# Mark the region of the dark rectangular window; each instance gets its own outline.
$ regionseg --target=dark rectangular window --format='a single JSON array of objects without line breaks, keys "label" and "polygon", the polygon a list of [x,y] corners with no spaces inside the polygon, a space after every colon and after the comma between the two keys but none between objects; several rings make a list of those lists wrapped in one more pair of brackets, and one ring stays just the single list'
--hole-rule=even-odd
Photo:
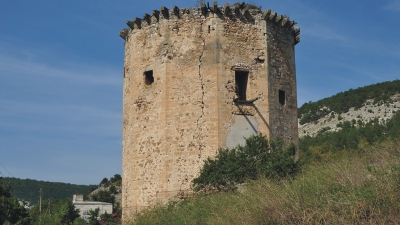
[{"label": "dark rectangular window", "polygon": [[285,105],[285,91],[281,90],[279,90],[279,102],[281,105]]},{"label": "dark rectangular window", "polygon": [[144,74],[144,80],[146,85],[150,85],[154,82],[153,71],[154,70],[148,70],[150,71],[145,71]]},{"label": "dark rectangular window", "polygon": [[238,100],[246,100],[246,93],[248,78],[248,71],[235,71],[235,90],[238,97]]}]

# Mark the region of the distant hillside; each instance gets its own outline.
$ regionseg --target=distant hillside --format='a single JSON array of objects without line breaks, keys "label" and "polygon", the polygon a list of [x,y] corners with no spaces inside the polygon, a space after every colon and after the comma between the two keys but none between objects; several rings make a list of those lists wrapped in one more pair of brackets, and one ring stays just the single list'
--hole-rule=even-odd
[{"label": "distant hillside", "polygon": [[392,118],[400,107],[400,80],[386,82],[380,83],[339,93],[331,97],[320,100],[316,102],[309,102],[300,107],[298,111],[299,123],[299,137],[310,136],[314,136],[320,132],[328,131],[337,131],[342,129],[344,124],[358,127],[372,121],[377,121],[382,125]]},{"label": "distant hillside", "polygon": [[39,192],[42,187],[42,200],[50,199],[54,200],[67,198],[72,200],[72,196],[77,193],[84,194],[88,192],[91,189],[95,188],[98,185],[78,185],[67,183],[56,182],[40,181],[29,179],[23,179],[6,177],[2,179],[3,184],[10,184],[13,188],[12,195],[21,200],[27,201],[32,205],[36,204],[39,200]]}]

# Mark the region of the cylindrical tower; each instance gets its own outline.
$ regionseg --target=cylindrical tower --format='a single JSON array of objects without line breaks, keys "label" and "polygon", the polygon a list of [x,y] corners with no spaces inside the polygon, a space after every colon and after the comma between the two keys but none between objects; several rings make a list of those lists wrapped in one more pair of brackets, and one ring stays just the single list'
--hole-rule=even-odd
[{"label": "cylindrical tower", "polygon": [[299,28],[293,27],[295,22],[270,10],[261,11],[258,7],[246,4],[240,4],[220,6],[215,2],[211,7],[202,6],[198,8],[180,9],[176,6],[170,9],[165,7],[126,23],[131,29],[123,29],[119,35],[125,40],[125,60],[123,94],[123,172],[122,203],[124,220],[157,202],[165,202],[170,198],[184,196],[190,192],[191,182],[199,173],[205,159],[214,157],[219,147],[233,147],[239,144],[244,144],[245,138],[260,132],[270,138],[282,137],[286,143],[298,143],[297,118],[297,102],[294,46],[299,42]]}]

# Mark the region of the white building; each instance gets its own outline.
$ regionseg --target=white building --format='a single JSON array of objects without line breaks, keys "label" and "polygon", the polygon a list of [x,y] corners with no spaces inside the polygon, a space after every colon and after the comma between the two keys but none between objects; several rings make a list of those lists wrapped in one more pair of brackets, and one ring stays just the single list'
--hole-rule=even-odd
[{"label": "white building", "polygon": [[76,194],[74,195],[73,196],[73,203],[76,209],[79,209],[79,213],[82,219],[86,220],[87,221],[90,216],[89,214],[89,210],[95,210],[96,208],[100,208],[99,215],[106,213],[111,214],[112,212],[112,203],[101,202],[93,201],[84,201],[83,196],[82,194]]}]

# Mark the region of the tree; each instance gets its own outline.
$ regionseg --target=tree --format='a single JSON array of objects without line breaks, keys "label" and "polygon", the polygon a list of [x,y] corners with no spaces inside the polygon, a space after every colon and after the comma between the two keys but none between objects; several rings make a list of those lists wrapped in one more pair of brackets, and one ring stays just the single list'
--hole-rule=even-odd
[{"label": "tree", "polygon": [[261,176],[273,179],[280,179],[289,176],[295,175],[299,169],[299,162],[294,159],[296,149],[295,145],[291,144],[286,148],[283,147],[283,141],[279,140],[275,141],[268,141],[265,136],[260,135],[256,135],[248,138],[245,146],[238,146],[232,149],[219,149],[215,159],[207,159],[198,177],[193,180],[195,190],[213,188],[220,190],[227,190],[235,188],[237,184],[243,183],[248,179],[254,180]]},{"label": "tree", "polygon": [[2,184],[1,180],[2,178],[0,176],[0,224],[6,224],[4,223],[15,224],[19,224],[23,225],[26,224],[30,224],[30,220],[29,215],[23,204],[19,204],[21,203],[16,198],[11,195],[12,187],[8,185],[4,186]]},{"label": "tree", "polygon": [[113,185],[111,185],[109,189],[109,191],[111,194],[115,194],[117,191],[115,186]]},{"label": "tree", "polygon": [[114,177],[110,178],[110,182],[113,183],[117,182],[118,181],[122,180],[122,178],[120,174],[115,174]]},{"label": "tree", "polygon": [[107,212],[103,214],[99,217],[101,218],[100,223],[102,225],[112,225],[121,224],[120,221],[120,217],[119,219],[117,214],[108,214]]},{"label": "tree", "polygon": [[115,197],[112,192],[105,190],[100,190],[90,196],[93,201],[106,202],[114,204],[115,200]]},{"label": "tree", "polygon": [[76,218],[80,217],[79,213],[79,209],[75,209],[75,207],[71,201],[69,200],[67,200],[62,202],[59,208],[58,215],[58,216],[60,219],[61,224],[69,224],[73,222]]},{"label": "tree", "polygon": [[90,209],[89,212],[90,217],[89,218],[89,224],[92,225],[98,225],[99,223],[98,218],[100,210],[101,209],[97,208],[94,210]]},{"label": "tree", "polygon": [[108,179],[107,178],[103,178],[101,182],[100,181],[100,186],[105,184],[108,183]]},{"label": "tree", "polygon": [[49,200],[42,201],[42,212],[40,216],[39,204],[35,204],[30,210],[30,215],[32,219],[32,224],[66,224],[64,225],[70,224],[80,217],[79,212],[75,207],[71,200],[67,199],[57,200],[53,202]]}]

